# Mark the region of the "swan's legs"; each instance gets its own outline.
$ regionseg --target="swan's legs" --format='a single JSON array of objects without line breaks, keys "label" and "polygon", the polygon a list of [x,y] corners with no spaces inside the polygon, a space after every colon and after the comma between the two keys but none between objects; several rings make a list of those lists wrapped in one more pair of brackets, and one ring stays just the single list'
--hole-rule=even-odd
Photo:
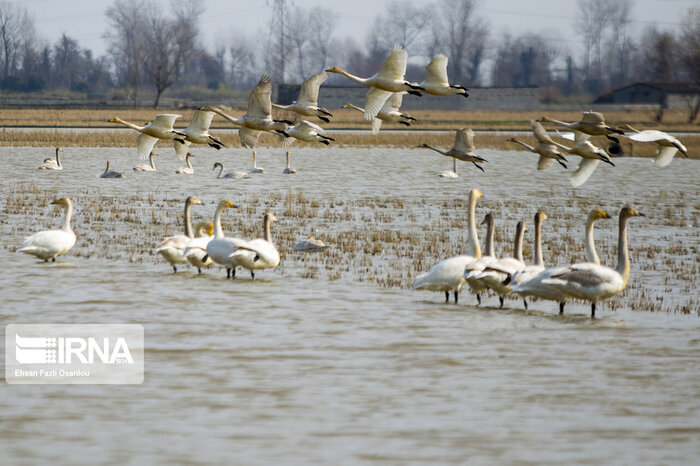
[{"label": "swan's legs", "polygon": [[231,277],[231,268],[227,268],[226,271],[227,269],[227,279],[230,279]]},{"label": "swan's legs", "polygon": [[445,295],[446,301],[444,302],[448,303],[449,301],[449,291],[445,291]]},{"label": "swan's legs", "polygon": [[481,305],[481,298],[480,293],[477,293],[476,295],[478,303],[478,305]]},{"label": "swan's legs", "polygon": [[177,271],[176,267],[174,264],[173,267],[174,273],[178,272]]},{"label": "swan's legs", "polygon": [[255,277],[254,272],[255,271],[251,270],[251,274],[252,280],[255,280]]},{"label": "swan's legs", "polygon": [[52,257],[52,262],[55,262],[56,260],[55,256],[53,259]]},{"label": "swan's legs", "polygon": [[201,274],[201,268],[198,267],[197,270],[198,270],[198,274]]},{"label": "swan's legs", "polygon": [[564,310],[565,302],[560,302],[559,304],[560,312],[559,310],[559,315],[563,315],[564,314]]},{"label": "swan's legs", "polygon": [[502,309],[504,305],[504,298],[503,296],[499,296],[500,306]]},{"label": "swan's legs", "polygon": [[523,302],[525,310],[529,309],[528,308],[528,304],[527,299],[523,299]]},{"label": "swan's legs", "polygon": [[591,318],[594,319],[595,317],[596,304],[597,303],[593,302],[591,304]]},{"label": "swan's legs", "polygon": [[454,299],[455,303],[458,303],[458,291],[454,291]]}]

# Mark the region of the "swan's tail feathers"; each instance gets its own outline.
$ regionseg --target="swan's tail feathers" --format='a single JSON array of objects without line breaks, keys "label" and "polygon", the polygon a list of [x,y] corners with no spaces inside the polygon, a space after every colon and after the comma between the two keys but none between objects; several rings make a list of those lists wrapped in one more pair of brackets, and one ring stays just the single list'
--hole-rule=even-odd
[{"label": "swan's tail feathers", "polygon": [[420,289],[425,283],[428,274],[424,273],[417,277],[416,281],[414,283],[411,288],[411,290],[413,290]]}]

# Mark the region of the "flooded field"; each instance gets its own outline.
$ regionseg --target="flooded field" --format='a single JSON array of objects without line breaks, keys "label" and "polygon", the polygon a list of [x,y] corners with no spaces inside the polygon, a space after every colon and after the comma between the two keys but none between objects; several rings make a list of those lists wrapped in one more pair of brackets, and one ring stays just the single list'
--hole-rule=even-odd
[{"label": "flooded field", "polygon": [[[194,149],[194,176],[175,175],[174,168],[184,165],[165,146],[156,160],[158,172],[137,174],[134,148],[64,148],[62,173],[35,170],[52,148],[0,148],[3,170],[0,229],[4,272],[0,277],[0,320],[5,323],[140,323],[146,331],[146,377],[140,386],[2,386],[0,444],[6,458],[39,463],[58,457],[78,464],[95,455],[114,462],[214,461],[296,463],[383,462],[565,463],[689,463],[700,454],[700,333],[698,286],[700,235],[700,193],[697,188],[698,162],[679,157],[661,170],[648,159],[617,159],[617,167],[600,166],[584,187],[573,190],[563,169],[536,172],[534,154],[484,149],[486,174],[460,161],[460,178],[442,179],[437,174],[452,167],[451,160],[420,149],[291,148],[296,175],[283,175],[285,149],[259,148],[258,163],[266,172],[243,180],[216,179],[211,165],[220,160],[228,170],[252,168],[251,151]],[[615,217],[625,203],[633,204],[648,216],[629,221],[632,276],[627,291],[599,306],[599,319],[591,321],[585,304],[569,303],[566,316],[558,317],[554,303],[532,302],[528,313],[512,298],[501,311],[493,295],[480,307],[465,288],[458,304],[444,304],[443,294],[408,290],[415,277],[439,260],[466,251],[467,194],[473,187],[482,190],[476,218],[492,211],[496,217],[496,252],[511,254],[516,221],[523,219],[529,224],[524,255],[530,260],[534,212],[541,207],[549,217],[543,226],[545,264],[583,261],[583,227],[588,210],[599,206]],[[262,236],[262,214],[270,209],[279,217],[271,232],[283,258],[280,268],[228,281],[218,266],[200,274],[182,265],[177,273],[153,252],[163,237],[182,232],[182,208],[187,195],[197,195],[206,205],[193,207],[193,221],[211,220],[217,201],[226,198],[241,206],[224,214],[224,232],[243,237]],[[72,197],[76,208],[73,225],[79,240],[69,255],[49,265],[13,251],[31,232],[60,226],[61,212],[49,202],[64,194]],[[596,226],[596,241],[603,265],[616,265],[617,220],[600,220]],[[304,255],[291,250],[294,243],[312,233],[333,246],[326,254]],[[98,179],[107,161],[128,174],[126,179]]]}]

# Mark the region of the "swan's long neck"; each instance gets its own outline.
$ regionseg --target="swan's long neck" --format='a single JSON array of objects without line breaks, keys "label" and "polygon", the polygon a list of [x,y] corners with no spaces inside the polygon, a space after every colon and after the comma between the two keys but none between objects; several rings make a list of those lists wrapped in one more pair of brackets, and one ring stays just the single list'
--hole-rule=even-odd
[{"label": "swan's long neck", "polygon": [[58,147],[56,150],[56,162],[57,166],[62,168],[62,166],[60,158],[60,150]]},{"label": "swan's long neck", "polygon": [[358,83],[361,84],[365,85],[367,81],[367,79],[359,77],[349,73],[346,71],[338,67],[337,72]]},{"label": "swan's long neck", "polygon": [[630,273],[630,268],[628,247],[627,234],[627,217],[620,215],[619,224],[618,253],[618,263],[616,269],[618,273],[622,276],[625,287],[627,285]]},{"label": "swan's long neck", "polygon": [[563,150],[568,153],[572,153],[572,148],[570,148],[555,141],[552,141],[552,143],[560,149]]},{"label": "swan's long neck", "polygon": [[64,231],[68,232],[72,232],[71,225],[71,220],[73,211],[73,207],[72,203],[69,199],[65,208],[65,215],[63,224],[61,229]]},{"label": "swan's long neck", "polygon": [[187,156],[186,159],[186,163],[189,169],[193,170],[193,167],[191,163],[190,156]]},{"label": "swan's long neck", "polygon": [[219,205],[215,211],[214,220],[214,234],[215,238],[224,238],[223,230],[221,224],[221,217],[222,213],[225,208],[225,205]]},{"label": "swan's long neck", "polygon": [[600,260],[595,247],[593,230],[596,219],[592,218],[589,218],[586,225],[586,235],[585,250],[586,258],[587,262],[596,264],[600,265]]},{"label": "swan's long neck", "polygon": [[350,103],[346,105],[349,108],[351,108],[364,113],[364,109],[353,104]]},{"label": "swan's long neck", "polygon": [[453,170],[456,176],[458,173],[457,162],[457,158],[453,158]]},{"label": "swan's long neck", "polygon": [[439,153],[443,155],[446,155],[447,151],[443,151],[434,147],[431,146],[427,144],[424,144],[423,147],[430,149]]},{"label": "swan's long neck", "polygon": [[108,173],[109,171],[110,166],[110,162],[108,161],[107,160],[105,172],[103,173]]},{"label": "swan's long neck", "polygon": [[275,108],[287,110],[288,109],[292,106],[290,105],[282,105],[274,103],[271,103],[272,107]]},{"label": "swan's long neck", "polygon": [[519,223],[516,231],[513,257],[519,261],[523,262],[522,250],[523,248],[523,241],[525,229],[524,224]]},{"label": "swan's long neck", "polygon": [[184,235],[190,238],[193,238],[193,230],[191,220],[191,216],[190,212],[191,206],[191,202],[189,198],[188,198],[185,204],[184,215]]},{"label": "swan's long neck", "polygon": [[287,169],[290,169],[290,153],[288,150],[286,154],[287,162]]},{"label": "swan's long neck", "polygon": [[141,131],[145,128],[140,126],[139,126],[127,121],[123,120],[120,118],[114,118],[115,121],[126,126],[136,130]]},{"label": "swan's long neck", "polygon": [[486,255],[489,256],[495,257],[494,244],[494,235],[495,225],[493,219],[490,217],[487,223],[486,247]]},{"label": "swan's long neck", "polygon": [[149,156],[150,164],[154,171],[156,169],[154,161],[154,156],[152,152]]},{"label": "swan's long neck", "polygon": [[475,212],[477,200],[477,196],[471,195],[469,200],[468,223],[468,237],[469,247],[468,254],[477,259],[482,256],[482,252],[479,240],[475,217]]},{"label": "swan's long neck", "polygon": [[535,150],[533,146],[531,146],[528,144],[514,138],[513,138],[511,142],[514,142],[519,144],[528,150],[532,152],[536,151]]},{"label": "swan's long neck", "polygon": [[269,242],[272,242],[271,231],[271,221],[269,215],[265,214],[264,217],[263,221],[264,225],[264,239]]},{"label": "swan's long neck", "polygon": [[547,121],[555,124],[569,128],[572,128],[574,125],[574,123],[570,123],[552,119],[549,119],[548,117]]},{"label": "swan's long neck", "polygon": [[254,169],[257,168],[256,162],[257,158],[257,155],[255,149],[253,152],[253,167]]},{"label": "swan's long neck", "polygon": [[534,259],[534,264],[540,267],[544,267],[543,254],[541,240],[541,220],[538,214],[535,219],[535,236]]}]

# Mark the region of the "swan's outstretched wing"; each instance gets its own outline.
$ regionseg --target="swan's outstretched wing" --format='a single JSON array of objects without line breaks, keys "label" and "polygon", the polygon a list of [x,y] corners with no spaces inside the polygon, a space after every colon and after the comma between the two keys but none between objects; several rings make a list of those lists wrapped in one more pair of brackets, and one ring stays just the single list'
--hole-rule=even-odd
[{"label": "swan's outstretched wing", "polygon": [[425,81],[442,85],[449,85],[447,72],[448,58],[445,54],[439,54],[431,60],[425,69],[426,73]]},{"label": "swan's outstretched wing", "polygon": [[137,151],[139,159],[146,160],[149,156],[155,145],[158,139],[142,133],[138,136],[137,143]]},{"label": "swan's outstretched wing", "polygon": [[399,46],[395,46],[391,53],[383,63],[379,73],[380,77],[396,80],[403,80],[406,71],[407,61],[407,51]]},{"label": "swan's outstretched wing", "polygon": [[242,126],[239,130],[239,137],[241,145],[246,148],[253,149],[257,143],[260,135],[261,131],[253,130]]},{"label": "swan's outstretched wing", "polygon": [[174,123],[176,119],[181,117],[181,115],[175,114],[159,114],[155,116],[157,117],[147,126],[156,127],[165,131],[172,131]]},{"label": "swan's outstretched wing", "polygon": [[372,121],[372,128],[371,133],[374,134],[378,134],[382,124],[382,120],[378,118],[375,117]]},{"label": "swan's outstretched wing", "polygon": [[602,113],[598,112],[583,112],[583,117],[582,115],[581,121],[585,123],[598,124],[604,124],[604,118]]},{"label": "swan's outstretched wing", "polygon": [[264,118],[271,118],[271,80],[269,76],[263,75],[258,83],[251,93],[249,98],[248,109],[248,115]]},{"label": "swan's outstretched wing", "polygon": [[199,110],[196,110],[194,113],[193,118],[187,129],[197,133],[203,133],[207,132],[209,128],[215,112]]},{"label": "swan's outstretched wing", "polygon": [[675,146],[671,147],[659,146],[659,150],[658,150],[656,158],[654,159],[654,163],[659,167],[664,167],[670,164],[678,150]]},{"label": "swan's outstretched wing", "polygon": [[381,111],[389,113],[390,112],[398,112],[400,109],[404,92],[396,92],[392,93],[383,106]]},{"label": "swan's outstretched wing", "polygon": [[546,144],[552,144],[553,142],[550,136],[539,122],[535,120],[530,121],[532,128],[533,132],[535,136],[539,143]]},{"label": "swan's outstretched wing", "polygon": [[541,154],[538,161],[537,170],[546,170],[550,168],[551,168],[555,161],[555,159],[548,157],[542,156]]},{"label": "swan's outstretched wing", "polygon": [[177,158],[184,161],[187,153],[192,142],[185,140],[184,144],[174,139],[173,143],[175,151]]},{"label": "swan's outstretched wing", "polygon": [[322,72],[311,77],[304,81],[301,88],[297,103],[310,106],[317,106],[318,93],[321,84],[326,81],[328,77],[327,74]]},{"label": "swan's outstretched wing", "polygon": [[585,183],[590,177],[599,163],[600,163],[600,159],[582,159],[575,173],[570,177],[570,181],[573,186],[577,187]]},{"label": "swan's outstretched wing", "polygon": [[577,145],[586,143],[590,138],[590,136],[582,132],[575,130],[574,133],[574,141]]},{"label": "swan's outstretched wing", "polygon": [[364,114],[366,120],[371,120],[376,117],[376,116],[382,108],[387,99],[391,96],[392,92],[385,91],[374,87],[367,92]]},{"label": "swan's outstretched wing", "polygon": [[473,141],[474,133],[472,129],[468,129],[464,128],[466,129],[461,129],[456,132],[456,136],[454,148],[458,150],[468,152],[474,149]]},{"label": "swan's outstretched wing", "polygon": [[662,140],[669,140],[671,139],[668,134],[657,130],[645,130],[637,133],[632,134],[626,137],[631,140],[638,142],[654,142]]},{"label": "swan's outstretched wing", "polygon": [[569,141],[574,141],[575,139],[575,137],[574,132],[567,131],[565,132],[560,132],[559,130],[555,130],[558,136],[564,139],[571,140]]}]

